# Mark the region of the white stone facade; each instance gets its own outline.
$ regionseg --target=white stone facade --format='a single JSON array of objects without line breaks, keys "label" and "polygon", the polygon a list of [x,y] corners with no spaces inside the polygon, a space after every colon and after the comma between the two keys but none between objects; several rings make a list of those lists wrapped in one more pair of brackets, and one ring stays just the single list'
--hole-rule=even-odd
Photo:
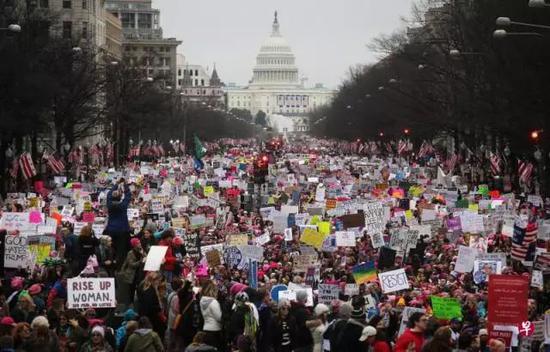
[{"label": "white stone facade", "polygon": [[284,37],[280,34],[277,14],[276,12],[271,35],[264,41],[256,58],[256,64],[253,69],[253,77],[248,87],[241,88],[227,87],[226,91],[227,99],[227,108],[248,109],[253,115],[262,110],[269,115],[276,114],[280,115],[293,116],[305,115],[319,107],[330,103],[335,93],[319,84],[312,88],[305,88],[300,80],[299,73],[291,48]]}]

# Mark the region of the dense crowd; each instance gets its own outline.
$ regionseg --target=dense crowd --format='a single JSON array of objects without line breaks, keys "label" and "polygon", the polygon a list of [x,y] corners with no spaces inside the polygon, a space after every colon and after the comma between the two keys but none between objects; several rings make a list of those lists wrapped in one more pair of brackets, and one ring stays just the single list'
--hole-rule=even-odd
[{"label": "dense crowd", "polygon": [[[2,285],[0,292],[0,351],[144,352],[148,351],[387,352],[459,352],[550,351],[550,241],[549,204],[539,195],[507,191],[494,182],[489,186],[458,176],[445,175],[430,149],[422,160],[398,155],[344,152],[334,143],[309,138],[305,143],[288,144],[263,154],[253,141],[225,148],[212,144],[201,161],[188,157],[159,158],[148,162],[131,160],[121,170],[102,168],[82,183],[60,178],[46,180],[30,192],[9,193],[4,199],[0,224]],[[116,302],[84,308],[76,304],[73,295],[88,278],[114,278]],[[509,321],[490,321],[499,299],[491,288],[502,275],[526,280],[525,296],[513,297]],[[258,158],[268,155],[266,174],[258,174]],[[13,242],[24,237],[20,251],[14,258]],[[106,287],[90,291],[102,300]],[[527,323],[535,332],[524,333]]]}]

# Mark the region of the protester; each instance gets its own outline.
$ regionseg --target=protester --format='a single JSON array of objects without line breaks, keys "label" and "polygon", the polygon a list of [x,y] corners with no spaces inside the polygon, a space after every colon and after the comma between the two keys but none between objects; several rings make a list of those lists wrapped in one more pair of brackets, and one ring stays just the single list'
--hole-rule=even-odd
[{"label": "protester", "polygon": [[127,343],[125,347],[124,352],[164,352],[164,347],[160,338],[158,334],[152,329],[152,325],[147,317],[140,317],[139,322],[139,326],[128,339]]},{"label": "protester", "polygon": [[[150,163],[136,158],[114,170],[104,165],[94,165],[85,182],[69,182],[33,197],[33,191],[9,193],[0,215],[0,229],[5,273],[0,292],[0,344],[21,349],[56,349],[60,351],[100,350],[235,351],[327,352],[356,351],[395,352],[449,351],[501,352],[508,347],[488,337],[488,328],[496,326],[492,320],[496,291],[489,289],[494,275],[504,275],[522,290],[522,298],[509,296],[529,321],[541,324],[550,307],[548,223],[550,203],[528,187],[524,178],[509,194],[492,183],[481,183],[464,174],[452,173],[451,162],[437,155],[429,142],[423,144],[422,153],[398,152],[399,140],[392,144],[332,141],[308,138],[289,141],[278,151],[263,150],[255,141],[225,141],[209,144],[201,166],[189,157],[149,156]],[[532,351],[548,348],[536,333],[534,343],[520,336],[514,349]],[[29,254],[28,267],[21,267],[6,254],[13,250]],[[255,170],[254,161],[264,153],[270,154],[265,177]],[[39,209],[42,225],[30,225],[30,214]],[[490,170],[490,166],[460,158],[460,163]],[[21,233],[29,239],[21,247],[13,248]],[[163,257],[154,256],[158,245],[167,247]],[[83,298],[98,305],[94,308],[74,300]],[[92,280],[102,283],[101,290],[91,289]],[[114,291],[106,289],[112,283]]]}]

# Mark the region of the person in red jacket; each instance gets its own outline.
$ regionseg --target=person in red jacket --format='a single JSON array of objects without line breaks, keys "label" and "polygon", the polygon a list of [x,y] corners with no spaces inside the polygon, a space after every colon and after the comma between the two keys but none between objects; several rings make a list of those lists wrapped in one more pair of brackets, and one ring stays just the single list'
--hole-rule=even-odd
[{"label": "person in red jacket", "polygon": [[395,352],[421,352],[424,342],[424,333],[427,327],[428,318],[425,314],[418,312],[414,312],[409,318],[408,327],[405,331],[397,340],[395,347]]},{"label": "person in red jacket", "polygon": [[[173,241],[175,234],[173,230],[170,228],[162,232],[161,239],[158,244],[160,246],[167,246],[168,248],[165,255],[163,264],[161,268],[163,275],[166,279],[168,283],[172,282],[173,273],[176,267],[176,262],[177,264],[178,258],[174,255],[173,246],[174,246]],[[166,286],[170,288],[170,285]]]}]

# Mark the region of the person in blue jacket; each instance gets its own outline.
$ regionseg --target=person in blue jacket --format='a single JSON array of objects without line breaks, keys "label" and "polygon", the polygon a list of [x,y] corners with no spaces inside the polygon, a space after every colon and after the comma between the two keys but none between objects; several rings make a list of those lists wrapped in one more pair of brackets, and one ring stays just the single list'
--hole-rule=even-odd
[{"label": "person in blue jacket", "polygon": [[104,232],[112,238],[114,248],[116,255],[116,270],[119,270],[125,259],[126,255],[130,249],[130,228],[127,215],[127,211],[131,198],[131,193],[129,187],[122,177],[117,184],[107,193],[108,222]]}]

